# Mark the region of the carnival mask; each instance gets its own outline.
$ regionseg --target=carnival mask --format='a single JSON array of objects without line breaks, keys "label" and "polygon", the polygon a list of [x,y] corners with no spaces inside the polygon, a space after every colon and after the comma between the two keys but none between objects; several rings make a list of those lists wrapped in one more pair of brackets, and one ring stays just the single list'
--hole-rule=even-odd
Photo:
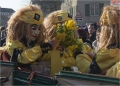
[{"label": "carnival mask", "polygon": [[34,24],[30,25],[30,26],[28,30],[28,37],[26,37],[30,40],[28,41],[35,41],[37,39],[40,32],[40,26],[36,25],[37,24]]}]

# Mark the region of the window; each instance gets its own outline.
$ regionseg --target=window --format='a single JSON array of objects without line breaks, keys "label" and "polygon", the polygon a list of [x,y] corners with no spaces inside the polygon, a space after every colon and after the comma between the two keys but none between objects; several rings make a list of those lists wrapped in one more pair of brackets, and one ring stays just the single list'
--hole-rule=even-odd
[{"label": "window", "polygon": [[93,3],[89,4],[85,4],[85,16],[100,16],[104,5],[104,3]]},{"label": "window", "polygon": [[93,4],[90,4],[90,16],[99,16],[99,4],[97,3]]}]

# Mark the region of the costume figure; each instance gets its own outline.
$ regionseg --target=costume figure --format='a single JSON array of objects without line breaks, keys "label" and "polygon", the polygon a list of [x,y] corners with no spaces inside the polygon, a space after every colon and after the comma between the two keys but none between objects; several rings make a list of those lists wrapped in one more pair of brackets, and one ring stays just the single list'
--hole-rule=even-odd
[{"label": "costume figure", "polygon": [[[61,24],[63,24],[65,21],[73,19],[72,18],[72,16],[67,12],[63,10],[57,10],[59,11],[50,12],[52,13],[48,14],[46,18],[45,18],[43,23],[47,32],[46,37],[46,41],[50,41],[55,39],[56,31],[54,27],[54,25],[56,25],[60,23]],[[69,61],[70,61],[70,65],[71,64],[71,60],[70,60],[66,60],[67,58],[65,59],[66,61],[65,60],[66,63],[64,64],[68,63],[66,64],[69,65]],[[76,64],[75,63],[75,59],[73,58],[72,58],[73,62],[72,60],[72,65]],[[54,68],[57,67],[56,65]],[[62,60],[60,59],[59,59],[60,61]],[[59,56],[58,54],[57,56]],[[63,64],[62,65],[63,67]]]},{"label": "costume figure", "polygon": [[102,72],[100,73],[103,74],[103,71],[106,76],[116,77],[119,77],[120,79],[120,66],[119,55],[120,52],[119,39],[120,41],[119,37],[120,27],[119,29],[120,14],[120,10],[119,6],[105,6],[103,10],[102,16],[101,16],[100,20],[101,26],[101,30],[99,42],[98,50],[96,54],[96,55],[92,53],[89,53],[89,56],[85,55],[87,54],[81,54],[77,55],[76,59],[77,63],[77,65],[79,69],[82,73],[88,73],[89,71],[89,69],[91,62],[92,59],[90,58],[96,57],[96,60],[95,60],[99,67]]},{"label": "costume figure", "polygon": [[[45,42],[45,34],[46,32],[44,27],[42,23],[43,21],[43,15],[41,10],[39,6],[35,5],[29,5],[20,9],[13,14],[10,18],[8,22],[8,33],[6,43],[6,45],[3,52],[1,54],[1,60],[6,61],[12,61],[17,62],[19,63],[19,67],[23,68],[27,68],[30,69],[32,67],[34,69],[36,68],[35,72],[36,71],[41,72],[42,70],[40,69],[44,68],[45,71],[49,71],[50,72],[50,64],[45,63],[47,62],[41,62],[42,61],[50,61],[47,63],[50,63],[52,47],[53,49],[56,44],[56,43],[52,42],[54,43],[53,45]],[[61,70],[53,72],[52,72],[52,76],[53,75]],[[48,67],[49,65],[49,68],[45,68],[44,65],[45,64],[47,64]],[[43,63],[43,66],[39,65],[37,66],[38,62],[41,64],[42,63]],[[1,51],[3,48],[0,49]],[[35,67],[38,67],[38,70],[37,68]],[[54,70],[56,70],[55,68]]]},{"label": "costume figure", "polygon": [[[43,57],[44,59],[44,53],[46,53],[46,51],[45,49],[41,49],[43,48],[44,38],[44,34],[45,30],[43,24],[42,26],[43,19],[43,15],[41,10],[39,6],[35,5],[28,5],[16,11],[10,18],[8,22],[8,28],[7,26],[8,32],[6,42],[6,46],[4,48],[2,46],[0,49],[2,51],[1,56],[1,60],[6,61],[12,61],[17,62],[19,63],[19,67],[24,68],[30,68],[30,64],[38,60],[38,61]],[[48,50],[51,48],[49,47],[50,48],[46,50]],[[3,52],[2,50],[3,49]]]},{"label": "costume figure", "polygon": [[[68,21],[72,19],[72,16],[67,12],[63,10],[57,10],[59,11],[55,11],[51,13],[45,18],[43,23],[47,31],[46,40],[49,41],[54,39],[56,35],[56,31],[54,25],[56,25],[60,23],[61,25],[64,24],[65,21]],[[69,50],[63,50],[62,52],[61,59],[62,63],[62,67],[67,67],[76,66],[76,61],[73,55],[71,58],[70,53],[66,52]],[[93,50],[88,46],[84,45],[86,46],[83,46],[83,52],[85,53],[89,51],[90,52]],[[81,42],[83,43],[81,38],[80,41]]]}]

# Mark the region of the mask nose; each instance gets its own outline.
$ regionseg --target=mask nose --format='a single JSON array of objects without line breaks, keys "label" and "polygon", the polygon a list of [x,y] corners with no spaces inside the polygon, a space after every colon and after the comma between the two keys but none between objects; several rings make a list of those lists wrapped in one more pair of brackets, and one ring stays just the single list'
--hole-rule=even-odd
[{"label": "mask nose", "polygon": [[38,35],[40,31],[38,29],[37,31],[36,29],[35,34]]}]

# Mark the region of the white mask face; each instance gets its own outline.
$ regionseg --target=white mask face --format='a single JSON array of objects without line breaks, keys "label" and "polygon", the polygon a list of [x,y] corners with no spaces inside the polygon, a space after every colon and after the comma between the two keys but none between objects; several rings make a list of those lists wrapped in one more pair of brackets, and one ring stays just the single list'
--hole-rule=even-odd
[{"label": "white mask face", "polygon": [[28,36],[27,34],[29,41],[35,41],[37,39],[40,32],[40,27],[37,25],[35,24],[30,25],[30,28],[28,30]]}]

